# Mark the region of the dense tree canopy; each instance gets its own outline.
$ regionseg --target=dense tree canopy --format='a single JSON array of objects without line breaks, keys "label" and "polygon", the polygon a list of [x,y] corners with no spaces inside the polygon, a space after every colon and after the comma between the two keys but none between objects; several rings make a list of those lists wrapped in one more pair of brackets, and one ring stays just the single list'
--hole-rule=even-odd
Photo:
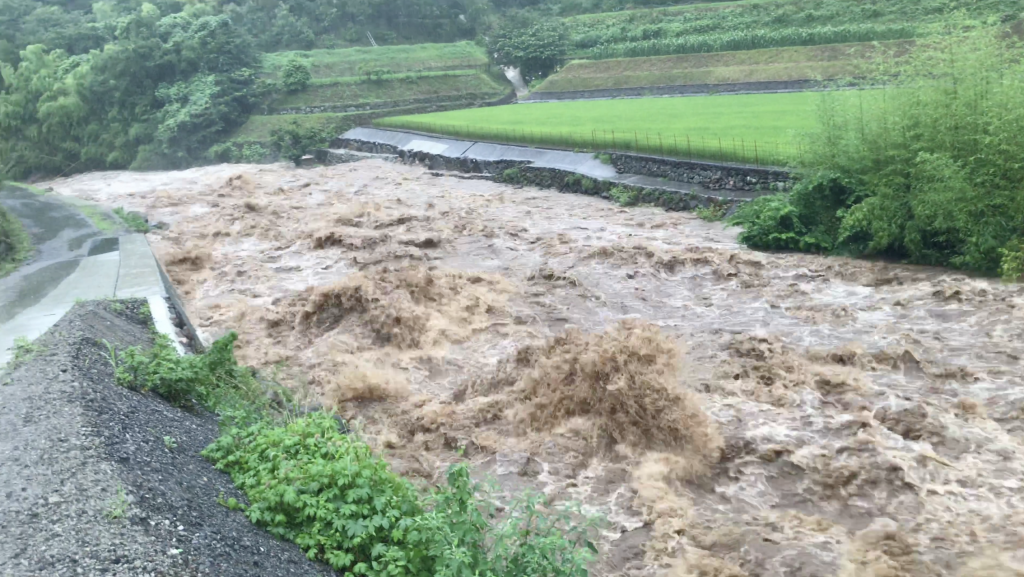
[{"label": "dense tree canopy", "polygon": [[0,65],[4,85],[0,97],[0,168],[16,176],[39,172],[53,174],[100,168],[182,166],[201,156],[212,143],[246,119],[256,99],[258,55],[244,34],[224,15],[194,17],[182,12],[165,16],[153,4],[142,4],[136,11],[103,24],[111,35],[104,45],[81,54],[72,54],[68,49],[32,44],[20,51],[16,62]]},{"label": "dense tree canopy", "polygon": [[489,48],[497,64],[519,68],[527,80],[547,75],[559,65],[565,57],[569,47],[567,34],[563,26],[556,22],[543,22],[521,23],[511,19],[492,35]]}]

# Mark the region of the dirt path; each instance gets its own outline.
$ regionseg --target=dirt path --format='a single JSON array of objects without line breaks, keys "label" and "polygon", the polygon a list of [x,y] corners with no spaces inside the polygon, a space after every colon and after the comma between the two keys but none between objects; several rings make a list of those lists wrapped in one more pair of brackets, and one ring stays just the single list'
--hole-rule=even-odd
[{"label": "dirt path", "polygon": [[[1020,575],[1024,545],[1024,479],[1021,288],[944,271],[816,256],[763,254],[738,246],[735,231],[682,214],[647,208],[623,209],[599,199],[427,174],[423,169],[374,161],[305,170],[276,166],[215,166],[182,172],[91,174],[47,183],[59,192],[143,212],[171,228],[151,235],[152,244],[185,298],[196,326],[211,336],[237,328],[242,361],[276,369],[280,377],[365,421],[364,432],[404,472],[433,480],[458,449],[511,492],[534,486],[561,500],[576,500],[607,520],[600,574],[654,575],[665,569],[676,575],[853,576]],[[564,410],[556,423],[535,418],[545,399],[529,396],[548,375],[570,384],[598,383],[595,395],[627,394],[620,414],[586,398],[562,398],[551,406]],[[670,441],[635,440],[660,428],[658,407],[684,410],[677,452]],[[636,319],[639,329],[613,329],[604,340],[575,335],[514,356],[572,328],[602,334],[624,319]],[[663,359],[678,347],[688,350],[680,370]],[[645,331],[643,322],[657,325],[670,344]],[[711,420],[705,423],[687,399],[697,399]],[[610,427],[636,417],[632,431]],[[630,398],[635,386],[656,397]]]}]

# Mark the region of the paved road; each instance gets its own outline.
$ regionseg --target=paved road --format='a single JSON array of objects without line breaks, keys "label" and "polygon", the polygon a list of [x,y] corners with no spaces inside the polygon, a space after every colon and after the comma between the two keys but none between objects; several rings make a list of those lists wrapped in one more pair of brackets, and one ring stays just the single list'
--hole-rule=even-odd
[{"label": "paved road", "polygon": [[0,190],[0,203],[22,221],[36,248],[34,256],[20,268],[0,281],[0,367],[14,355],[11,349],[17,338],[35,339],[57,322],[78,300],[139,297],[149,299],[159,329],[166,334],[174,335],[165,301],[166,291],[160,277],[158,266],[144,235],[119,231],[103,233],[69,201],[56,195],[40,195],[19,187],[9,185]]}]

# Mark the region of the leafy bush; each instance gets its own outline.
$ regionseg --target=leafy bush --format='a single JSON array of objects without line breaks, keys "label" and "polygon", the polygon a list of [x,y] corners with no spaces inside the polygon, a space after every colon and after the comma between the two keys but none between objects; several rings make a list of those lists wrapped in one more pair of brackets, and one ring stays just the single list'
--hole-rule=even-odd
[{"label": "leafy bush", "polygon": [[948,38],[932,40],[869,82],[890,84],[882,90],[857,92],[858,102],[832,94],[823,94],[820,130],[810,137],[797,183],[791,195],[755,201],[739,211],[733,221],[746,227],[740,238],[750,246],[865,255],[884,255],[924,264],[948,266],[1013,277],[1020,255],[1017,239],[1024,237],[1024,198],[1020,194],[1020,183],[1024,181],[1024,63],[1018,57],[1020,44],[985,32],[953,33]]},{"label": "leafy bush", "polygon": [[271,139],[280,151],[281,157],[290,160],[297,166],[301,165],[302,158],[313,148],[326,145],[329,137],[325,131],[316,127],[305,127],[293,120],[288,126],[282,129],[276,129],[271,132]]},{"label": "leafy bush", "polygon": [[495,512],[489,500],[476,497],[480,487],[472,482],[464,464],[449,468],[446,485],[423,497],[409,481],[391,472],[386,462],[373,454],[368,446],[356,438],[339,432],[338,422],[326,413],[313,413],[281,427],[267,422],[229,429],[203,453],[218,469],[229,473],[251,502],[244,510],[249,519],[277,536],[296,542],[311,559],[322,559],[337,570],[360,576],[531,576],[574,577],[587,575],[586,566],[595,550],[582,529],[571,529],[567,515],[556,512],[539,513],[537,498],[531,497],[513,506],[503,520],[495,521]]},{"label": "leafy bush", "polygon": [[608,191],[608,196],[617,203],[622,206],[635,206],[639,201],[637,191],[635,190],[624,187],[617,186]]},{"label": "leafy bush", "polygon": [[707,207],[699,207],[694,210],[694,214],[699,218],[708,222],[714,222],[721,221],[726,215],[728,208],[726,204],[712,204]]},{"label": "leafy bush", "polygon": [[303,91],[308,87],[312,80],[312,76],[310,70],[310,65],[297,57],[293,57],[287,61],[281,72],[281,76],[279,85],[287,92],[292,93]]},{"label": "leafy bush", "polygon": [[517,184],[522,182],[522,172],[517,168],[510,168],[503,171],[496,180],[499,182],[511,184]]},{"label": "leafy bush", "polygon": [[488,51],[496,65],[514,67],[519,69],[525,81],[529,83],[539,77],[546,76],[562,63],[568,50],[568,37],[565,29],[560,22],[548,20],[531,24],[516,22],[509,22],[496,31],[490,41]]},{"label": "leafy bush", "polygon": [[238,366],[233,355],[233,347],[238,335],[232,332],[215,342],[205,354],[180,356],[166,336],[158,336],[152,348],[144,351],[135,346],[120,352],[110,349],[110,361],[115,370],[115,379],[117,384],[136,391],[153,391],[179,407],[192,407],[197,404],[210,408],[217,406],[228,395],[235,395],[252,386],[254,380],[250,370]]},{"label": "leafy bush", "polygon": [[127,211],[122,207],[118,207],[113,210],[114,214],[120,218],[131,231],[139,233],[147,233],[150,229],[149,225],[145,218],[144,218],[137,213]]},{"label": "leafy bush", "polygon": [[265,160],[269,153],[262,145],[255,143],[248,143],[243,148],[241,154],[241,160],[246,163],[254,164],[262,162]]},{"label": "leafy bush", "polygon": [[235,156],[235,149],[233,143],[227,142],[212,145],[206,155],[211,161],[224,163],[233,161]]},{"label": "leafy bush", "polygon": [[1003,279],[1010,282],[1020,280],[1024,273],[1024,245],[1018,240],[1008,244],[1007,247],[1000,249],[1000,253],[1001,259],[999,272]]}]

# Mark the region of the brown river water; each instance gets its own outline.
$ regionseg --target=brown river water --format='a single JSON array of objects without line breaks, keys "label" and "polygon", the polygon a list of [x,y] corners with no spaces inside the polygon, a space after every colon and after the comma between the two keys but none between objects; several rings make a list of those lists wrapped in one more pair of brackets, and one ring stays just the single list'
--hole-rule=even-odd
[{"label": "brown river water", "polygon": [[240,334],[238,357],[359,423],[363,435],[403,474],[438,482],[446,464],[465,458],[509,496],[529,488],[544,491],[552,502],[576,502],[601,521],[601,553],[594,575],[877,577],[928,576],[1024,576],[1024,288],[950,271],[810,255],[761,253],[740,246],[733,228],[654,208],[622,208],[601,199],[429,173],[418,167],[369,160],[328,168],[222,165],[177,172],[87,174],[45,183],[57,192],[143,213],[170,226],[148,237],[184,299],[194,324],[211,339],[233,329]]}]

